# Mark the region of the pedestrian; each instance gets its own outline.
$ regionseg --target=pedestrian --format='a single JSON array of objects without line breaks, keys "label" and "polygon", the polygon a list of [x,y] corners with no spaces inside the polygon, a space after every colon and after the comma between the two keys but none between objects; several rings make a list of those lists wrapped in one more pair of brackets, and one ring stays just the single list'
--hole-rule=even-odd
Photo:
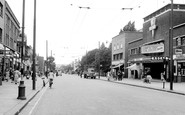
[{"label": "pedestrian", "polygon": [[51,89],[51,87],[53,83],[54,78],[54,74],[52,70],[49,72],[49,77],[48,75],[49,81],[49,86]]},{"label": "pedestrian", "polygon": [[58,71],[56,71],[56,75],[58,78],[59,75]]},{"label": "pedestrian", "polygon": [[110,81],[111,76],[111,72],[109,70],[107,73],[107,80]]},{"label": "pedestrian", "polygon": [[14,72],[14,78],[15,84],[19,83],[21,78],[21,74],[19,70],[17,68]]},{"label": "pedestrian", "polygon": [[7,81],[7,83],[10,75],[10,73],[8,69],[7,70],[6,68],[5,79]]},{"label": "pedestrian", "polygon": [[164,74],[162,71],[161,76],[161,80],[164,81],[165,81]]},{"label": "pedestrian", "polygon": [[83,71],[80,72],[80,77],[82,78]]},{"label": "pedestrian", "polygon": [[118,75],[118,81],[122,80],[122,74],[121,70],[118,70],[117,77]]},{"label": "pedestrian", "polygon": [[44,88],[46,84],[45,81],[46,78],[45,75],[42,75],[41,77],[43,81],[43,86]]},{"label": "pedestrian", "polygon": [[10,77],[12,81],[10,82],[13,83],[14,81],[14,69],[12,67],[10,70]]}]

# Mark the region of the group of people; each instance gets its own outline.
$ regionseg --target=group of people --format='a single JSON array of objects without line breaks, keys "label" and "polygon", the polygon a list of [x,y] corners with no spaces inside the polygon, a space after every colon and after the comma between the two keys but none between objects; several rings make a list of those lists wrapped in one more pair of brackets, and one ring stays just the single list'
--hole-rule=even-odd
[{"label": "group of people", "polygon": [[121,81],[122,80],[124,76],[124,72],[123,72],[120,70],[116,71],[118,72],[113,72],[111,71],[107,72],[107,78],[109,82],[112,77],[115,81],[116,80]]},{"label": "group of people", "polygon": [[[22,76],[21,72],[22,74],[21,70],[18,69],[18,68],[14,70],[13,68],[8,68],[10,69],[5,69],[5,73],[3,79],[8,82],[10,79],[11,83],[13,83],[18,84],[21,80],[21,78],[26,77],[28,79],[29,79],[31,75],[31,71],[28,70],[22,73],[24,74]],[[53,80],[55,76],[58,76],[58,72],[53,72],[52,70],[48,72],[46,72],[48,80],[53,83]],[[39,73],[37,75],[43,79],[43,86],[45,86],[46,82],[46,77],[43,75]]]},{"label": "group of people", "polygon": [[11,69],[7,69],[5,70],[5,74],[4,81],[5,79],[8,83],[9,80],[11,80],[11,83],[15,83],[16,84],[20,82],[21,78],[21,71],[20,73],[19,69],[14,70],[13,68],[9,68]]}]

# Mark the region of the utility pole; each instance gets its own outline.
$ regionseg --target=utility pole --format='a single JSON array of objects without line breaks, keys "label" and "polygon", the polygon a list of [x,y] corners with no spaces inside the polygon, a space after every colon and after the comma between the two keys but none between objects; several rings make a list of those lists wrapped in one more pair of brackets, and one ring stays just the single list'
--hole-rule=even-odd
[{"label": "utility pole", "polygon": [[[52,70],[52,66],[50,62],[50,70]],[[51,51],[51,59],[52,57],[52,49]]]},{"label": "utility pole", "polygon": [[23,7],[22,20],[22,39],[21,52],[21,72],[22,76],[21,77],[21,81],[23,78],[23,73],[24,69],[23,71],[24,67],[23,65],[24,55],[24,30],[25,26],[24,28],[25,18],[25,0],[23,0]]},{"label": "utility pole", "polygon": [[98,57],[99,57],[98,62],[98,66],[99,70],[98,68],[99,72],[99,80],[100,78],[100,40],[99,42],[99,51],[98,55],[99,53]]},{"label": "utility pole", "polygon": [[170,72],[169,70],[170,82],[170,90],[173,90],[173,84],[174,72],[173,65],[174,67],[173,58],[173,0],[171,0],[171,15],[170,19],[171,17],[170,24],[170,31],[169,46],[169,51],[170,59],[169,62],[170,60],[169,66],[170,64],[169,68]]},{"label": "utility pole", "polygon": [[33,87],[32,87],[34,91],[36,88],[36,69],[35,65],[36,55],[36,0],[34,0],[34,19],[33,32],[33,59],[32,57],[33,61],[33,68],[32,66],[33,72],[32,77],[33,83]]},{"label": "utility pole", "polygon": [[48,40],[46,40],[46,76],[48,79]]},{"label": "utility pole", "polygon": [[22,38],[21,53],[21,79],[20,83],[18,87],[18,95],[17,99],[25,100],[26,99],[25,94],[25,87],[23,79],[24,67],[23,62],[24,56],[23,58],[24,54],[24,30],[25,26],[24,28],[25,14],[25,0],[23,0],[23,5],[22,20]]}]

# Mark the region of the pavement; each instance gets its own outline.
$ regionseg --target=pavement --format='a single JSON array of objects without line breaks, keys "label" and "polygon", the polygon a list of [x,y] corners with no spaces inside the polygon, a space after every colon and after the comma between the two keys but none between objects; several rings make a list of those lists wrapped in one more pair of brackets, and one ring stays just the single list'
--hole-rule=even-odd
[{"label": "pavement", "polygon": [[[25,90],[25,92],[26,100],[23,100],[17,99],[18,95],[18,86],[20,85],[13,83],[10,82],[12,81],[5,82],[7,81],[2,81],[2,85],[0,87],[0,115],[18,115],[24,108],[35,96],[38,92],[39,93],[41,89],[42,91],[43,85],[42,79],[38,77],[36,83],[36,90],[32,90],[32,82],[31,78],[29,79],[24,78]],[[137,79],[132,79],[124,78],[123,80],[119,81],[112,79],[109,82],[106,77],[99,77],[101,78],[96,80],[102,80],[108,82],[118,83],[120,84],[133,86],[137,87],[146,88],[154,90],[164,91],[166,92],[173,93],[181,95],[185,95],[185,82],[179,83],[173,83],[173,90],[170,90],[170,83],[166,81],[164,85],[163,82],[159,80],[152,80],[151,84],[145,83],[142,82],[144,81]]]},{"label": "pavement", "polygon": [[[112,79],[108,82],[120,83],[121,84],[133,86],[145,88],[156,90],[163,91],[167,92],[172,93],[183,95],[185,95],[185,82],[177,83],[173,83],[173,90],[170,90],[170,82],[162,82],[161,80],[157,80],[153,79],[150,84],[148,83],[144,83],[143,80],[139,79],[127,78],[122,79],[124,80],[119,81]],[[100,80],[108,81],[106,77],[100,77]]]},{"label": "pavement", "polygon": [[17,99],[18,95],[18,88],[19,84],[11,83],[10,79],[7,83],[7,81],[2,81],[2,85],[0,87],[0,115],[18,115],[18,114],[31,100],[42,88],[43,86],[43,82],[41,78],[39,77],[37,77],[35,90],[32,89],[32,81],[31,77],[30,79],[23,78],[24,83],[25,87],[25,94],[26,100],[23,100]]}]

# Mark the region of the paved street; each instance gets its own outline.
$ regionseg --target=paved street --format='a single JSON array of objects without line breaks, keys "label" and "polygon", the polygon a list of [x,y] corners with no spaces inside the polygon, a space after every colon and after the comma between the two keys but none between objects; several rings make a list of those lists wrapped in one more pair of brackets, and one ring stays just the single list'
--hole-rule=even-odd
[{"label": "paved street", "polygon": [[167,115],[180,115],[185,113],[185,108],[184,110],[185,102],[185,96],[154,90],[131,86],[104,81],[100,80],[88,79],[84,79],[74,75],[65,75],[55,78],[53,87],[52,89],[46,88],[42,90],[26,108],[22,111],[22,115],[28,114],[35,115],[124,115],[122,114],[129,115],[127,114],[134,115],[162,115],[160,114]]}]

